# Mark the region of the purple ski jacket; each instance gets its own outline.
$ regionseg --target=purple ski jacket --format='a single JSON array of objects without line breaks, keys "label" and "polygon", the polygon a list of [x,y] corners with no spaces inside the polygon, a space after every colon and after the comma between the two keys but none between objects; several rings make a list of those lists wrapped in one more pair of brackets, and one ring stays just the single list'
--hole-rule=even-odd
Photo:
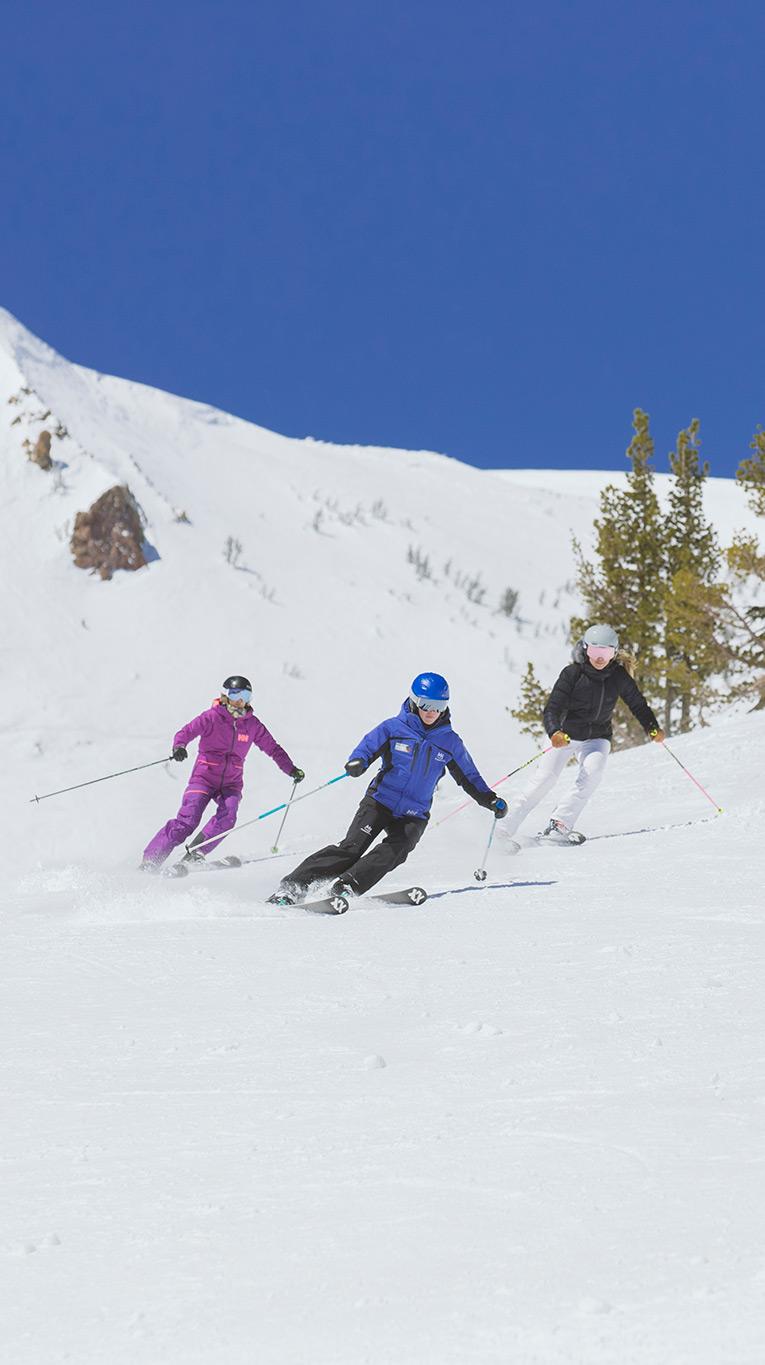
[{"label": "purple ski jacket", "polygon": [[244,761],[253,743],[269,756],[285,774],[289,775],[296,765],[248,706],[241,717],[235,717],[217,701],[212,706],[185,725],[174,735],[173,746],[187,746],[191,740],[198,737],[200,741],[198,753],[190,780],[201,780],[208,786],[217,790],[242,790]]}]

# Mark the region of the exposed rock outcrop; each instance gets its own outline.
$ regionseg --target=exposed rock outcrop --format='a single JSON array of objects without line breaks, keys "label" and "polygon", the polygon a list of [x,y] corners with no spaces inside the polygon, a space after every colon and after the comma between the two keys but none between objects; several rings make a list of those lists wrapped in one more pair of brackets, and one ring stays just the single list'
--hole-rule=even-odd
[{"label": "exposed rock outcrop", "polygon": [[29,458],[43,470],[50,470],[54,464],[51,455],[51,434],[47,429],[43,429],[39,434],[35,445],[30,449]]},{"label": "exposed rock outcrop", "polygon": [[144,519],[138,504],[127,486],[114,486],[101,495],[86,512],[77,513],[70,545],[75,564],[81,568],[98,572],[102,579],[110,579],[115,571],[122,569],[132,571],[145,566],[147,562],[144,552]]}]

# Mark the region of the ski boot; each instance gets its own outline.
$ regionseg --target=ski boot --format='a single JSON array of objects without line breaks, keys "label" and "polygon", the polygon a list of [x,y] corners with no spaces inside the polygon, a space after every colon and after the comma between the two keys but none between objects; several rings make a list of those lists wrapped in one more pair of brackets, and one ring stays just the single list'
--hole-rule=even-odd
[{"label": "ski boot", "polygon": [[338,878],[333,882],[329,890],[329,898],[342,897],[348,900],[358,896],[359,892],[357,887],[352,878],[346,875]]},{"label": "ski boot", "polygon": [[272,904],[285,907],[299,904],[306,899],[306,893],[293,886],[286,884],[282,884],[266,900],[266,904]]},{"label": "ski boot", "polygon": [[551,818],[546,828],[537,836],[539,842],[550,845],[567,846],[575,846],[585,842],[585,837],[577,831],[570,830],[560,821]]},{"label": "ski boot", "polygon": [[182,859],[182,863],[203,864],[205,861],[205,855],[200,851],[199,851],[192,848],[187,850]]}]

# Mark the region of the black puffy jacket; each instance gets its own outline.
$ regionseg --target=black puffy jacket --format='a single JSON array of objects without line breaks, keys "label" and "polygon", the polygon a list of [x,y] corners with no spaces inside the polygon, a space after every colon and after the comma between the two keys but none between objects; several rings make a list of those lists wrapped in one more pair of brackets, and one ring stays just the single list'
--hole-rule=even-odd
[{"label": "black puffy jacket", "polygon": [[625,702],[647,733],[659,727],[657,719],[634,680],[623,666],[615,660],[601,670],[596,669],[588,662],[583,645],[579,641],[573,652],[574,661],[562,670],[547,701],[543,715],[544,725],[549,737],[557,730],[563,730],[573,739],[612,738],[612,714],[619,697]]}]

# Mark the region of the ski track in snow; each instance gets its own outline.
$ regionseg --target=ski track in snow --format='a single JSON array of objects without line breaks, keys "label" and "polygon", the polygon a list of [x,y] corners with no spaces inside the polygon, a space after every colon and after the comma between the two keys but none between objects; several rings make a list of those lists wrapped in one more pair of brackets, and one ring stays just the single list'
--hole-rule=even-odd
[{"label": "ski track in snow", "polygon": [[[765,1336],[765,1171],[763,1077],[764,715],[733,715],[670,743],[725,810],[719,818],[669,757],[651,744],[615,757],[581,824],[589,841],[578,849],[527,848],[510,858],[495,839],[484,886],[472,880],[486,844],[487,814],[472,807],[427,835],[389,886],[423,884],[432,895],[420,908],[355,901],[347,915],[326,918],[264,904],[282,871],[344,829],[365,784],[343,783],[292,811],[283,838],[289,857],[176,881],[142,877],[134,868],[147,837],[175,811],[189,769],[173,764],[33,806],[32,795],[162,755],[176,727],[207,704],[220,676],[245,665],[256,675],[256,707],[313,781],[336,774],[359,734],[399,706],[407,677],[436,663],[455,680],[456,722],[490,780],[529,754],[504,712],[528,656],[549,672],[565,662],[562,628],[576,601],[558,586],[569,576],[563,518],[582,534],[604,477],[510,472],[492,477],[426,453],[350,450],[286,440],[203,407],[69,366],[0,313],[0,400],[25,381],[71,430],[59,447],[69,487],[57,490],[19,456],[20,429],[1,425],[4,541],[13,567],[5,627],[2,796],[6,850],[0,938],[0,1083],[3,1095],[0,1356],[11,1365],[538,1365],[762,1365]],[[55,529],[117,479],[136,485],[161,561],[105,586],[73,569]],[[468,602],[442,570],[450,553],[460,567],[520,588],[527,624],[506,623]],[[285,779],[259,755],[249,760],[242,820],[285,798]],[[232,836],[221,851],[265,858],[277,827],[272,820]],[[220,557],[226,535],[241,535],[248,563],[276,593],[277,605]],[[735,490],[719,481],[711,493],[725,534],[744,521]],[[405,558],[409,543],[428,551],[440,583],[419,582]],[[51,682],[30,706],[17,664]],[[388,515],[354,522],[353,505],[385,497]],[[444,782],[436,813],[446,815],[463,794]],[[285,526],[300,530],[300,554],[285,551]],[[549,814],[540,808],[521,831],[530,837]]]}]

